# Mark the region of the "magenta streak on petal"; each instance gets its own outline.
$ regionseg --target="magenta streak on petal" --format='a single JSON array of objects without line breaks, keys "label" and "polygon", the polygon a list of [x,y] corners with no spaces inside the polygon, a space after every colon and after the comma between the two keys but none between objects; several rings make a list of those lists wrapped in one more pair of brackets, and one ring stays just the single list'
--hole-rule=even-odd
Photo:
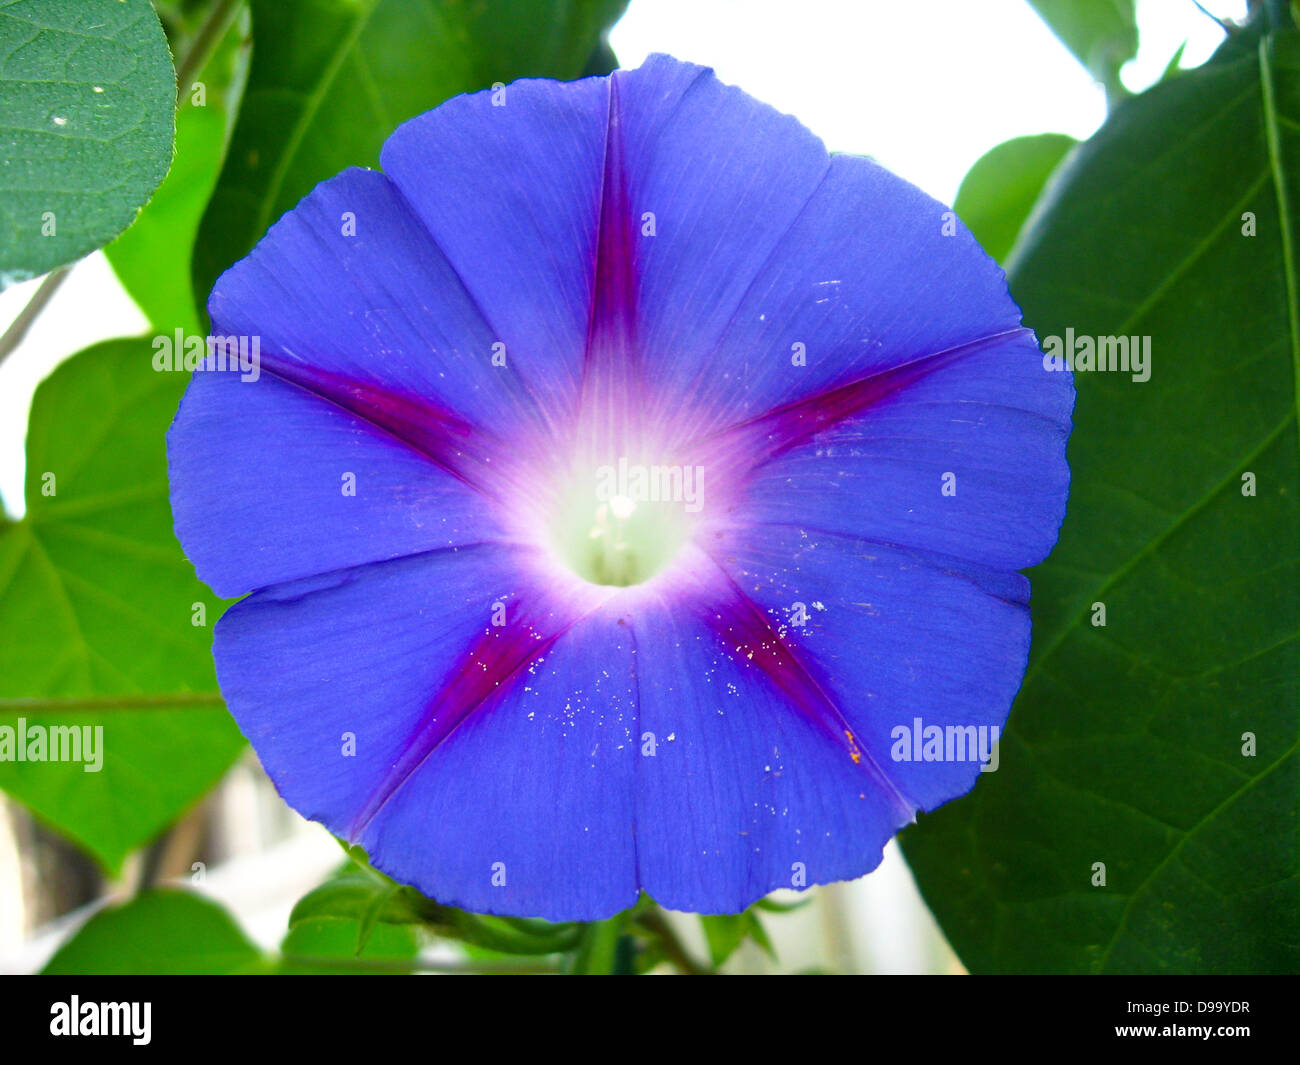
[{"label": "magenta streak on petal", "polygon": [[[390,388],[358,381],[304,364],[262,355],[262,367],[264,371],[335,405],[402,442],[471,487],[498,495],[505,469],[489,465],[483,458],[489,446],[481,430],[427,398],[403,395]],[[491,453],[503,453],[504,449],[497,447]]]},{"label": "magenta streak on petal", "polygon": [[720,456],[715,467],[719,470],[718,480],[743,479],[760,466],[817,434],[861,413],[935,372],[967,356],[1004,342],[1011,337],[1030,330],[1022,328],[996,333],[941,351],[910,360],[902,364],[781,406],[715,434],[703,441],[703,446],[716,448]]},{"label": "magenta streak on petal", "polygon": [[608,79],[609,91],[601,201],[597,223],[596,261],[580,394],[580,442],[603,462],[625,452],[637,432],[632,420],[638,416],[643,400],[635,384],[640,368],[636,331],[637,303],[636,233],[638,223],[628,202],[617,77]]},{"label": "magenta streak on petal", "polygon": [[[380,809],[433,752],[472,714],[489,710],[530,665],[543,656],[557,640],[579,620],[572,617],[557,625],[552,616],[550,625],[535,624],[527,620],[514,620],[510,625],[487,628],[474,639],[457,665],[450,670],[441,688],[431,699],[418,724],[404,743],[400,757],[373,792],[351,827],[349,838],[356,841]],[[519,619],[521,608],[517,602],[512,609]]]},{"label": "magenta streak on petal", "polygon": [[609,102],[597,250],[597,259],[586,355],[588,369],[617,356],[635,356],[634,325],[637,306],[636,243],[633,236],[636,223],[628,204],[617,78],[609,80]]},{"label": "magenta streak on petal", "polygon": [[838,744],[852,761],[865,769],[892,800],[900,815],[908,821],[912,820],[916,806],[905,798],[876,762],[871,753],[860,746],[852,729],[824,687],[773,626],[765,613],[724,573],[725,587],[711,599],[706,621],[727,651],[741,664],[749,663],[761,671],[773,687],[783,695],[788,703]]}]

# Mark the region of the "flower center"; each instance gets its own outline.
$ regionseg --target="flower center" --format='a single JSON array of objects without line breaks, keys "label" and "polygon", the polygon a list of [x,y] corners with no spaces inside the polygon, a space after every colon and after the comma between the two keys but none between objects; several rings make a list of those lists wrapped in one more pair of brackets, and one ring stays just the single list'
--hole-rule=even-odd
[{"label": "flower center", "polygon": [[564,564],[581,578],[596,585],[625,586],[643,583],[663,571],[678,553],[687,538],[693,514],[701,508],[697,471],[673,467],[634,467],[622,462],[617,466],[598,467],[593,476],[580,478],[557,506],[551,530],[553,545]]}]

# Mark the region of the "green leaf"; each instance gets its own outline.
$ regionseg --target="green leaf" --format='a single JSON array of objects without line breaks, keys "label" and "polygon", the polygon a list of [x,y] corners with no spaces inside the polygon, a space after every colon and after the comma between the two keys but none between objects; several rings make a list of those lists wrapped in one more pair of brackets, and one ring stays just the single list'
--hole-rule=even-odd
[{"label": "green leaf", "polygon": [[756,911],[752,907],[749,912],[751,917],[751,923],[749,934],[756,944],[762,949],[769,959],[774,963],[778,961],[778,955]]},{"label": "green leaf", "polygon": [[[420,924],[434,934],[497,953],[535,955],[558,953],[576,949],[583,940],[584,926],[576,924],[557,924],[541,920],[474,914],[430,900],[412,887],[400,885],[367,866],[363,871],[343,871],[298,900],[289,918],[290,929],[305,923],[322,920],[347,920],[362,942],[381,924]],[[356,862],[365,862],[359,848],[348,848]]]},{"label": "green leaf", "polygon": [[1090,73],[1106,87],[1109,95],[1122,96],[1124,91],[1119,81],[1119,69],[1137,54],[1139,41],[1134,0],[1028,0],[1040,16]]},{"label": "green leaf", "polygon": [[334,961],[314,963],[303,958],[412,959],[420,941],[414,929],[394,927],[421,924],[425,919],[422,910],[432,904],[413,888],[400,885],[374,870],[357,871],[352,863],[299,900],[289,917],[289,931],[282,948],[287,956],[282,972],[351,971]]},{"label": "green leaf", "polygon": [[712,963],[715,968],[723,964],[745,940],[749,933],[748,913],[739,914],[700,915],[700,920],[709,947]]},{"label": "green leaf", "polygon": [[1005,261],[1050,176],[1077,142],[1066,134],[1049,133],[1015,138],[998,145],[977,160],[963,180],[953,206],[955,211],[989,255],[1000,262]]},{"label": "green leaf", "polygon": [[1181,72],[1181,63],[1188,43],[1185,39],[1179,46],[1166,65],[1162,73],[1160,80],[1167,80],[1176,76]]},{"label": "green leaf", "polygon": [[297,902],[289,918],[290,928],[307,920],[336,919],[403,924],[422,922],[420,903],[426,901],[413,889],[363,873],[348,872],[332,878],[311,891]]},{"label": "green leaf", "polygon": [[282,958],[274,970],[280,974],[337,974],[405,972],[419,950],[419,940],[415,929],[390,925],[377,925],[363,936],[361,922],[356,919],[322,918],[318,917],[300,921],[291,928],[281,945]]},{"label": "green leaf", "polygon": [[189,335],[203,332],[190,277],[191,255],[196,232],[221,163],[225,121],[217,108],[186,108],[178,115],[176,161],[156,196],[133,225],[104,251],[116,274],[155,329],[167,331],[179,327]]},{"label": "green leaf", "polygon": [[243,108],[215,194],[203,222],[195,263],[195,291],[206,295],[219,273],[246,253],[276,219],[295,204],[319,182],[352,165],[376,167],[382,142],[399,124],[455,95],[530,75],[572,79],[582,74],[601,40],[603,31],[621,14],[628,0],[507,0],[489,5],[469,0],[252,0],[255,47]]},{"label": "green leaf", "polygon": [[772,945],[758,918],[755,907],[751,907],[741,913],[732,915],[700,915],[700,920],[708,943],[713,967],[717,968],[726,962],[745,940],[751,938],[771,957],[775,958]]},{"label": "green leaf", "polygon": [[1067,519],[1054,554],[1032,574],[1035,634],[1026,680],[1001,742],[999,771],[984,775],[970,796],[926,816],[903,837],[905,849],[925,896],[966,965],[976,972],[1274,972],[1300,969],[1300,754],[1300,599],[1300,439],[1297,434],[1300,304],[1296,253],[1300,204],[1300,33],[1261,39],[1256,32],[1229,41],[1214,60],[1125,103],[1067,165],[1011,268],[1012,289],[1038,335],[1150,336],[1152,358],[1149,382],[1116,372],[1075,373],[1078,400],[1069,452],[1073,478]]},{"label": "green leaf", "polygon": [[754,909],[761,911],[779,914],[791,913],[804,908],[814,900],[810,897],[806,897],[793,902],[785,903],[778,902],[769,896],[760,899],[754,903]]},{"label": "green leaf", "polygon": [[[97,773],[78,763],[0,761],[0,786],[115,871],[126,855],[168,825],[212,786],[244,744],[219,699],[210,652],[211,628],[222,606],[197,579],[172,534],[163,438],[188,375],[153,371],[148,340],[111,341],[89,349],[60,366],[35,394],[28,433],[27,515],[17,523],[0,520],[0,724],[103,726],[103,764]],[[192,624],[201,605],[205,625]]]},{"label": "green leaf", "polygon": [[228,28],[220,44],[196,79],[202,89],[186,86],[176,118],[176,149],[172,167],[156,193],[131,227],[104,250],[115,273],[155,329],[166,333],[178,327],[193,335],[204,332],[192,285],[191,259],[198,228],[220,171],[240,87],[238,72],[247,43],[238,23]]},{"label": "green leaf", "polygon": [[242,932],[223,908],[200,895],[181,890],[163,889],[138,896],[130,902],[98,912],[53,956],[43,973],[59,975],[192,974],[229,974],[261,971],[266,963],[260,951]]},{"label": "green leaf", "polygon": [[375,929],[388,909],[395,896],[399,894],[400,888],[395,885],[375,896],[361,914],[359,919],[355,953],[360,955],[373,935]]},{"label": "green leaf", "polygon": [[175,77],[165,36],[148,0],[0,0],[0,159],[4,160],[0,189],[0,287],[39,275],[101,247],[126,228],[166,174],[172,154]]}]

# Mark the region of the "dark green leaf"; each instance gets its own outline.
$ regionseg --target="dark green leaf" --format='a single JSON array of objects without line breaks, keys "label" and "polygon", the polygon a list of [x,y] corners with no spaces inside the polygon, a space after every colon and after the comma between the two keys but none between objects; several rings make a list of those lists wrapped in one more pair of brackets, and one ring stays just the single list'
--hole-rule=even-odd
[{"label": "dark green leaf", "polygon": [[0,286],[39,275],[104,245],[127,227],[166,174],[172,153],[175,77],[165,37],[148,0],[0,0],[0,261]]},{"label": "dark green leaf", "polygon": [[192,974],[226,974],[259,971],[265,966],[263,956],[219,905],[189,892],[167,889],[141,895],[126,904],[96,913],[55,955],[43,971],[47,974],[144,974],[167,975]]},{"label": "dark green leaf", "polygon": [[[97,345],[59,367],[36,392],[28,431],[27,515],[18,523],[0,522],[0,724],[16,728],[20,717],[30,724],[103,727],[103,764],[97,773],[78,763],[0,761],[0,786],[115,871],[125,856],[169,824],[213,784],[244,744],[219,700],[210,652],[211,628],[222,606],[197,579],[172,534],[163,439],[188,375],[153,371],[151,343],[132,339]],[[201,608],[204,625],[193,624]]]},{"label": "dark green leaf", "polygon": [[215,194],[204,218],[195,265],[195,290],[206,295],[218,274],[250,249],[272,223],[318,183],[350,165],[377,166],[380,146],[397,125],[455,95],[530,75],[571,79],[581,75],[590,57],[597,64],[606,56],[596,53],[603,31],[621,14],[627,0],[507,0],[489,5],[473,0],[253,0],[254,54],[242,111]]},{"label": "dark green leaf", "polygon": [[1151,380],[1140,384],[1124,373],[1078,372],[1070,504],[1059,546],[1033,576],[1035,634],[1028,674],[1000,746],[1001,769],[982,778],[971,796],[924,817],[903,842],[924,893],[966,966],[979,972],[1274,972],[1300,969],[1300,754],[1300,596],[1300,445],[1296,423],[1300,332],[1297,268],[1300,201],[1300,34],[1261,39],[1256,32],[1228,42],[1216,59],[1122,105],[1064,169],[1011,269],[1013,291],[1039,336],[1150,336]]},{"label": "dark green leaf", "polygon": [[1067,135],[1050,133],[1016,138],[996,146],[977,161],[963,179],[953,209],[991,257],[1001,262],[1005,261],[1034,205],[1052,173],[1077,142]]}]

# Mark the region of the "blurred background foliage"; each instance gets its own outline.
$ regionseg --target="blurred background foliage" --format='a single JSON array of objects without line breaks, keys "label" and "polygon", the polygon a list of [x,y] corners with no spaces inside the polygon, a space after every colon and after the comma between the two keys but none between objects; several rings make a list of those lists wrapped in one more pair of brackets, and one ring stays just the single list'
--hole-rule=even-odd
[{"label": "blurred background foliage", "polygon": [[[0,338],[3,361],[80,257],[99,247],[149,323],[147,336],[98,344],[63,363],[37,390],[28,423],[26,515],[0,522],[0,725],[43,716],[112,728],[104,772],[0,762],[0,786],[22,809],[29,926],[81,909],[46,965],[49,972],[710,972],[726,966],[740,948],[776,959],[769,930],[802,902],[766,900],[742,915],[683,920],[646,900],[606,923],[559,925],[462,913],[391,882],[351,851],[293,906],[277,950],[264,949],[204,889],[204,855],[221,855],[226,822],[213,811],[257,771],[215,688],[209,634],[224,605],[198,583],[172,534],[162,440],[187,378],[152,372],[148,336],[206,332],[203,303],[215,277],[318,181],[350,165],[377,166],[379,145],[394,126],[456,94],[531,75],[569,79],[615,66],[607,35],[627,0],[41,0],[0,0],[0,56],[43,31],[55,35],[0,65],[0,151],[12,167],[0,179],[0,286],[45,274],[31,302]],[[1001,143],[972,166],[954,202],[958,216],[1008,270],[1012,291],[1038,335],[1149,335],[1155,358],[1149,383],[1114,374],[1078,374],[1070,509],[1057,551],[1033,573],[1035,632],[1030,668],[1002,742],[1000,771],[904,833],[903,848],[924,897],[965,968],[975,972],[1268,972],[1300,969],[1300,701],[1297,697],[1300,304],[1295,259],[1300,187],[1300,40],[1290,3],[1256,2],[1207,64],[1184,71],[1175,56],[1161,82],[1134,96],[1119,77],[1140,46],[1133,0],[1027,0],[1105,91],[1110,117],[1085,143],[1053,131]],[[102,28],[69,72],[56,30]],[[70,133],[89,129],[132,146],[111,158]],[[57,240],[39,232],[44,204],[55,204]],[[45,471],[58,471],[58,494],[43,492]]]}]

